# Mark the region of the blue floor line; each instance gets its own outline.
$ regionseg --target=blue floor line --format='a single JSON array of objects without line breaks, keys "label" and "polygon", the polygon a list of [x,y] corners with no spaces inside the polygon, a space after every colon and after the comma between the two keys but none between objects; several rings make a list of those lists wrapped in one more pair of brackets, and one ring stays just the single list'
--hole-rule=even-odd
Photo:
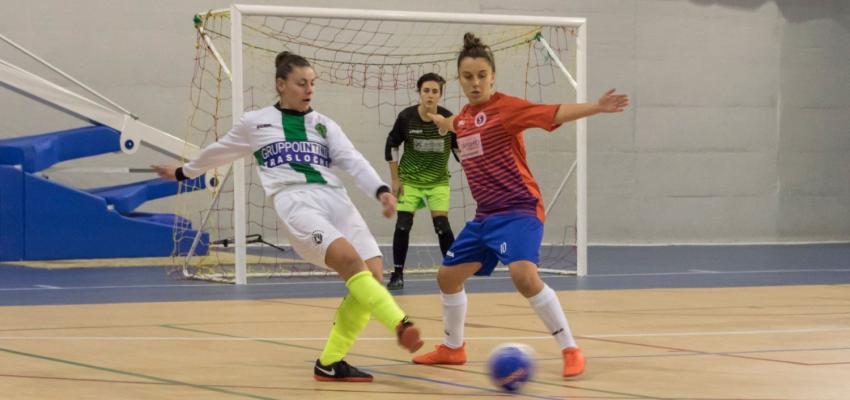
[{"label": "blue floor line", "polygon": [[[594,290],[727,287],[850,284],[850,244],[761,246],[678,246],[656,247],[590,247],[590,275],[583,277],[543,274],[544,281],[555,290]],[[0,306],[25,305],[128,303],[137,302],[244,300],[292,298],[341,297],[347,290],[339,277],[307,278],[251,279],[248,285],[213,284],[194,281],[178,281],[168,277],[163,267],[115,267],[54,269],[32,268],[0,263]],[[472,278],[466,284],[468,293],[516,292],[508,274],[501,272],[492,277]],[[396,296],[439,293],[434,275],[407,275],[404,290],[392,292]]]},{"label": "blue floor line", "polygon": [[419,376],[373,370],[365,368],[360,368],[370,373],[381,375],[386,375],[395,377],[415,380],[449,386],[466,389],[478,390],[503,395],[511,395],[515,397],[522,397],[538,399],[555,400],[563,400],[563,397],[550,397],[524,393],[522,391],[516,392],[507,392],[502,390],[485,387],[463,384]]}]

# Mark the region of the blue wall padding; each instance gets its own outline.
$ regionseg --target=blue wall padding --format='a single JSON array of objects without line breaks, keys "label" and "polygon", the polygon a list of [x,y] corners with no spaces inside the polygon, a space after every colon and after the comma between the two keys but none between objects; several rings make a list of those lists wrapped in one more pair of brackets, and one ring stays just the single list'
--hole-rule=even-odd
[{"label": "blue wall padding", "polygon": [[[192,229],[192,225],[191,221],[183,217],[173,214],[136,212],[124,216],[135,221],[141,221],[163,225],[171,229],[177,243],[177,250],[176,255],[186,255],[191,247],[192,242],[198,231]],[[209,239],[209,235],[206,231],[202,233],[194,254],[199,255],[207,254]]]},{"label": "blue wall padding", "polygon": [[114,205],[115,210],[123,214],[128,214],[147,201],[175,195],[178,193],[178,188],[183,192],[187,192],[205,188],[204,176],[202,176],[190,181],[186,181],[181,185],[174,181],[167,181],[160,179],[155,179],[127,184],[86,190],[89,193],[104,198],[108,204]]},{"label": "blue wall padding", "polygon": [[25,172],[37,172],[63,161],[120,151],[120,132],[105,126],[92,126],[38,135],[0,140],[0,164],[9,165],[22,165]]},{"label": "blue wall padding", "polygon": [[[120,151],[118,131],[104,126],[93,126],[32,136],[0,140],[0,261],[96,258],[151,257],[187,254],[196,233],[187,219],[168,214],[132,213],[134,209],[146,201],[204,188],[204,176],[181,184],[158,179],[86,191],[73,188],[33,175],[62,161]],[[195,254],[207,254],[209,238],[204,232]],[[107,204],[112,204],[114,209],[110,210]]]},{"label": "blue wall padding", "polygon": [[[24,218],[25,232],[23,259],[32,260],[168,256],[174,254],[173,225],[142,218],[138,219],[121,215],[117,211],[107,209],[107,203],[103,198],[29,174],[23,174],[25,206]],[[196,232],[188,230],[181,235],[186,239],[179,241],[177,254],[186,253]],[[196,254],[205,254],[207,249],[203,246],[197,250]],[[4,254],[0,254],[0,259],[8,260]],[[208,237],[203,237],[203,243],[208,243]]]},{"label": "blue wall padding", "polygon": [[17,260],[23,258],[24,242],[24,199],[23,172],[16,168],[11,166],[0,165],[0,260]]}]

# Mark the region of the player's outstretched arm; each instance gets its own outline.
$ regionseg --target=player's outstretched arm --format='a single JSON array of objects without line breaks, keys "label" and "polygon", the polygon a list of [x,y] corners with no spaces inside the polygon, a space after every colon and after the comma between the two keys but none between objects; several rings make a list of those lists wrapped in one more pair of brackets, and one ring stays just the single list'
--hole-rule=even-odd
[{"label": "player's outstretched arm", "polygon": [[183,165],[150,165],[161,178],[167,180],[182,180],[194,178],[215,167],[232,162],[251,152],[249,125],[247,112],[235,126],[230,129],[227,134],[215,142],[210,144],[201,150],[194,159]]},{"label": "player's outstretched arm", "polygon": [[600,113],[607,113],[622,112],[629,103],[628,95],[616,93],[616,89],[611,89],[606,92],[594,103],[561,104],[555,116],[554,121],[555,125],[561,124]]},{"label": "player's outstretched arm", "polygon": [[611,89],[606,92],[597,100],[596,104],[600,112],[607,113],[622,112],[629,104],[629,100],[628,95],[616,93],[616,89]]}]

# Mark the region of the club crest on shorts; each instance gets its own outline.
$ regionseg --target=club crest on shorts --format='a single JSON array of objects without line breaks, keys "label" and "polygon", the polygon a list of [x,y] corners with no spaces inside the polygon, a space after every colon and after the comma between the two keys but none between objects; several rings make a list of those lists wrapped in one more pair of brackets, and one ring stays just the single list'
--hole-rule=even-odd
[{"label": "club crest on shorts", "polygon": [[487,121],[487,117],[483,110],[482,111],[477,114],[476,114],[474,122],[476,127],[480,127],[484,125]]},{"label": "club crest on shorts", "polygon": [[318,245],[322,244],[323,240],[323,231],[317,230],[312,232],[312,239],[315,244]]}]

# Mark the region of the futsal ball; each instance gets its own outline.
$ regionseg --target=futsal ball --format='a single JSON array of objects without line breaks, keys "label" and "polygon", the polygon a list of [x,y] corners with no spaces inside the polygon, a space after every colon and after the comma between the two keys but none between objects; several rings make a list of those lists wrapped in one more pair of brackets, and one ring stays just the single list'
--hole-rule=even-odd
[{"label": "futsal ball", "polygon": [[489,375],[494,384],[506,391],[511,392],[518,391],[524,383],[531,379],[534,371],[534,354],[532,349],[528,345],[517,343],[505,343],[493,349],[488,359],[488,369]]}]

